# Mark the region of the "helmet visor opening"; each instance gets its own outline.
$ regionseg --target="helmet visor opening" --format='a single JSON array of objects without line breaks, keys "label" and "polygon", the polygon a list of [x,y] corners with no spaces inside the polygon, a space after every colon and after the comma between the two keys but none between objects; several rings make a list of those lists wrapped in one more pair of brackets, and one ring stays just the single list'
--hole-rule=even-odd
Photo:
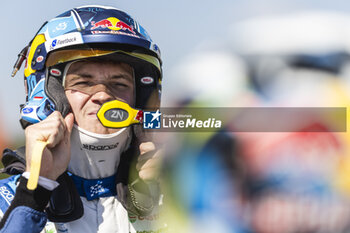
[{"label": "helmet visor opening", "polygon": [[149,63],[156,67],[159,72],[161,71],[161,65],[159,60],[155,57],[147,54],[132,52],[128,52],[120,50],[102,50],[89,48],[89,49],[77,49],[57,51],[54,52],[49,55],[46,62],[46,67],[50,67],[57,64],[83,59],[108,55],[120,53],[118,54],[125,54],[135,58],[137,58]]}]

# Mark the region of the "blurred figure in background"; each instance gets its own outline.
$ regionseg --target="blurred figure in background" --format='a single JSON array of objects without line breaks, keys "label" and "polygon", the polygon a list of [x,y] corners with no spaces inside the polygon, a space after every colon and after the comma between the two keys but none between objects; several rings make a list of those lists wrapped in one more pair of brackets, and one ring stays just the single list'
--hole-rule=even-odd
[{"label": "blurred figure in background", "polygon": [[331,88],[328,84],[334,80],[347,77],[346,72],[349,62],[350,34],[347,29],[350,24],[350,17],[334,12],[315,12],[311,11],[279,16],[255,18],[234,24],[231,29],[231,45],[236,52],[241,55],[248,64],[250,77],[255,90],[268,101],[277,102],[285,105],[326,106],[328,98],[314,92],[324,92]]},{"label": "blurred figure in background", "polygon": [[[185,105],[192,102],[191,106],[198,107],[202,106],[211,107],[222,107],[247,106],[245,102],[255,102],[254,98],[250,94],[250,85],[247,74],[245,62],[229,50],[213,50],[197,51],[185,57],[181,63],[170,72],[169,82],[175,82],[172,84],[178,88],[169,90],[165,96],[164,106],[177,106]],[[177,90],[181,90],[180,94]]]},{"label": "blurred figure in background", "polygon": [[[173,148],[166,159],[163,172],[166,182],[165,206],[169,206],[168,211],[169,227],[177,232],[211,232],[302,233],[319,233],[350,232],[350,212],[348,207],[350,200],[350,189],[349,134],[345,132],[333,132],[334,126],[340,119],[327,119],[317,116],[306,122],[301,114],[297,123],[287,132],[234,132],[237,126],[235,120],[227,122],[220,132],[195,134],[176,134],[171,142]],[[207,51],[190,55],[176,70],[173,74],[183,95],[171,96],[179,106],[199,107],[346,107],[349,103],[348,77],[349,57],[348,52],[350,17],[332,13],[307,12],[288,16],[252,19],[233,26],[231,46],[224,51]],[[272,118],[262,123],[272,126],[277,119]],[[286,119],[286,124],[290,124],[289,120],[295,119]]]},{"label": "blurred figure in background", "polygon": [[[247,180],[243,194],[247,201],[245,206],[246,216],[252,231],[260,233],[295,232],[348,232],[350,224],[349,197],[346,191],[344,179],[349,173],[349,166],[344,165],[349,156],[349,133],[332,133],[334,122],[316,118],[309,122],[302,121],[289,132],[261,133],[237,133],[236,135],[242,148],[241,154],[246,170]],[[346,107],[349,103],[346,68],[349,64],[348,46],[350,41],[347,29],[350,25],[350,17],[333,13],[317,12],[307,12],[285,16],[253,19],[233,26],[233,44],[238,52],[247,62],[251,79],[257,93],[264,99],[265,105],[276,107]],[[315,127],[322,132],[307,132]],[[274,119],[270,119],[266,124],[273,124]]]},{"label": "blurred figure in background", "polygon": [[[198,133],[176,133],[171,140],[171,145],[166,148],[172,148],[165,159],[163,171],[165,179],[164,185],[165,189],[164,199],[169,227],[176,232],[247,232],[240,212],[241,206],[240,187],[244,176],[240,166],[239,149],[236,144],[234,136],[224,128],[218,132]],[[170,94],[172,103],[166,102],[165,106],[185,107],[189,108],[202,107],[221,107],[244,106],[248,103],[256,101],[249,89],[245,65],[241,59],[229,51],[222,51],[208,50],[193,54],[184,59],[170,76],[173,75],[178,85],[177,90],[181,90],[181,94],[177,93]]]}]

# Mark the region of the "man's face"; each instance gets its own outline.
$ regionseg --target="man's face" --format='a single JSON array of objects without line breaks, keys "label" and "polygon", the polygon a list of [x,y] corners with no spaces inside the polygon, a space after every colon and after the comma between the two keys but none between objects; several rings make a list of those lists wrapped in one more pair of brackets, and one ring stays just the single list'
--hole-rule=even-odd
[{"label": "man's face", "polygon": [[108,134],[118,131],[118,129],[112,129],[104,127],[97,118],[96,113],[105,102],[117,99],[125,102],[132,106],[135,100],[134,95],[134,86],[133,69],[128,65],[124,63],[85,61],[72,63],[67,73],[64,86],[65,88],[65,93],[71,106],[75,119],[76,124],[80,127],[91,132],[101,134]]}]

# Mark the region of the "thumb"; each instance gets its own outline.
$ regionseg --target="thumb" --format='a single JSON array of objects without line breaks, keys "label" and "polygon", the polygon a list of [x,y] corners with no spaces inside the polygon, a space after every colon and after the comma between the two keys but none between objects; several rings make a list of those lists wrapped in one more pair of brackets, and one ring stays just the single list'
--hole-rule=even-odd
[{"label": "thumb", "polygon": [[67,130],[66,132],[69,134],[66,136],[70,136],[74,123],[74,117],[73,113],[68,113],[64,119],[66,124]]}]

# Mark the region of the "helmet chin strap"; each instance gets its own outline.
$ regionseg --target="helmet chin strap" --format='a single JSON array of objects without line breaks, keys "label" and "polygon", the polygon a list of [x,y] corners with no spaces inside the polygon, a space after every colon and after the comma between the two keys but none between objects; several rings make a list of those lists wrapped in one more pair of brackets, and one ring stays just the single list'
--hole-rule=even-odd
[{"label": "helmet chin strap", "polygon": [[71,160],[68,167],[69,172],[86,179],[98,179],[114,175],[119,164],[121,154],[127,149],[131,141],[132,136],[130,127],[124,128],[117,132],[112,134],[96,134],[83,129],[76,125],[73,126],[71,137]]},{"label": "helmet chin strap", "polygon": [[53,101],[55,105],[55,109],[61,113],[64,118],[70,111],[70,105],[68,100],[65,94],[64,89],[62,85],[59,80],[53,77],[49,77],[46,81],[45,85],[46,85],[45,91],[48,96]]}]

